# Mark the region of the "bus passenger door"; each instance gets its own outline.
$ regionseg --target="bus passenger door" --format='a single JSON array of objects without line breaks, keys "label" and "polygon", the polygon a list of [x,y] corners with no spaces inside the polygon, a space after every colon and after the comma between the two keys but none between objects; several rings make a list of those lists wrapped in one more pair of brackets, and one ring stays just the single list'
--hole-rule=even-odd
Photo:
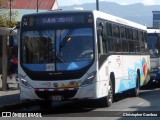
[{"label": "bus passenger door", "polygon": [[107,87],[109,82],[107,81],[109,81],[108,70],[108,61],[107,46],[107,39],[105,37],[106,35],[105,34],[103,23],[100,23],[99,29],[97,29],[97,44],[98,42],[97,46],[98,50],[97,48],[98,62],[98,75],[99,79],[98,86],[98,97],[103,97],[107,95],[108,95],[108,89]]}]

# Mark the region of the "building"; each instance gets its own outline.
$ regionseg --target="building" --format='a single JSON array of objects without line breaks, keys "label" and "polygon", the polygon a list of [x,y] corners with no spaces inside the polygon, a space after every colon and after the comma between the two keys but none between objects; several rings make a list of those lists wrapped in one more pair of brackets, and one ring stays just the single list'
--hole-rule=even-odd
[{"label": "building", "polygon": [[[24,14],[33,13],[46,11],[58,9],[58,4],[57,0],[4,0],[4,5],[0,7],[2,8],[0,9],[9,9],[18,11],[18,15],[17,19],[19,22]],[[11,7],[10,5],[11,3]]]},{"label": "building", "polygon": [[160,28],[160,11],[152,11],[153,15],[153,28],[158,29]]},{"label": "building", "polygon": [[[58,5],[57,6],[57,1],[55,0],[11,0],[11,1],[12,3],[13,4],[12,9],[37,9],[38,6],[38,9],[48,10],[52,10],[57,9]],[[9,1],[10,1],[10,0],[7,0]]]}]

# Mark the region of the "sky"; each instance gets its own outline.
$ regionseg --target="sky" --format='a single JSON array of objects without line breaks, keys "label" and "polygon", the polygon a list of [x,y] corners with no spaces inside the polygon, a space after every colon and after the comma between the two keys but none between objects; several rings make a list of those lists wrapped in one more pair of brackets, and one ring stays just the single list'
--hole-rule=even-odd
[{"label": "sky", "polygon": [[[145,5],[160,5],[160,0],[98,0],[100,1],[113,2],[123,5],[125,5],[137,3],[143,3]],[[58,5],[61,6],[65,6],[77,4],[90,3],[96,3],[96,0],[56,0],[58,1]]]}]

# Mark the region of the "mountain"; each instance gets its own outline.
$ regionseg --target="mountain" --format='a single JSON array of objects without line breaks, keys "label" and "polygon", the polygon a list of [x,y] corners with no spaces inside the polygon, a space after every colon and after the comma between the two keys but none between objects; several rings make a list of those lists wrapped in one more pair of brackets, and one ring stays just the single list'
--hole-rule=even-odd
[{"label": "mountain", "polygon": [[[152,27],[153,21],[153,16],[152,11],[160,11],[160,5],[156,5],[146,6],[140,3],[133,4],[127,5],[120,5],[116,3],[112,2],[106,2],[103,1],[99,2],[99,9],[100,11],[120,17],[142,24],[146,24],[148,28],[149,27]],[[59,7],[63,10],[71,10],[77,8],[83,8],[85,10],[92,10],[96,9],[96,4],[94,3],[87,3],[79,5],[63,6]]]}]

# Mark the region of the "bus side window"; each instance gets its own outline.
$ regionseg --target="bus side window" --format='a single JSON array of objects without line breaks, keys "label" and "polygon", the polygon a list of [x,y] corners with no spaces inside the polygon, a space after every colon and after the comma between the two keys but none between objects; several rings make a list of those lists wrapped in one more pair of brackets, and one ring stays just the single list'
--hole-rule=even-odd
[{"label": "bus side window", "polygon": [[107,23],[106,21],[106,27],[107,37],[112,37],[112,27],[111,23]]},{"label": "bus side window", "polygon": [[113,33],[113,24],[110,24],[110,29],[107,30],[111,32],[110,33],[109,32],[107,36],[108,42],[108,52],[113,53],[114,51],[114,46],[115,48],[114,44]]},{"label": "bus side window", "polygon": [[113,48],[109,46],[111,45],[112,46],[113,45],[112,40],[112,27],[111,23],[106,22],[106,29],[107,37],[107,41],[106,45],[107,43],[106,48],[107,52],[111,50],[111,51],[113,50],[109,48]]},{"label": "bus side window", "polygon": [[[102,36],[102,40],[103,38],[102,43],[102,48],[103,46],[102,50],[103,48],[103,54],[106,54],[108,51],[107,44],[108,38],[108,34],[109,30],[108,32],[109,26],[106,25],[107,23],[103,25]],[[104,23],[105,23],[105,22],[104,21]]]},{"label": "bus side window", "polygon": [[135,52],[138,53],[140,52],[140,44],[138,36],[138,31],[135,29],[133,29],[133,39],[135,42]]},{"label": "bus side window", "polygon": [[128,28],[127,31],[127,39],[129,43],[129,52],[134,53],[135,51],[135,41],[133,39],[133,32],[131,28]]},{"label": "bus side window", "polygon": [[133,40],[132,29],[128,28],[127,31],[127,39],[129,40]]},{"label": "bus side window", "polygon": [[120,28],[120,35],[122,42],[122,52],[128,52],[128,42],[126,38],[127,38],[126,33],[126,28],[122,26]]},{"label": "bus side window", "polygon": [[104,25],[102,21],[96,20],[98,21],[97,24],[97,33],[98,47],[98,53],[101,54],[105,54],[103,53],[107,51],[105,49],[104,51],[105,44],[103,44],[107,41],[106,38],[103,38],[107,35],[103,35],[107,33],[103,32],[106,30],[103,30],[107,28],[104,28]]},{"label": "bus side window", "polygon": [[147,53],[148,52],[147,43],[147,32],[143,32],[144,38],[143,36],[144,40],[144,52]]},{"label": "bus side window", "polygon": [[113,35],[114,39],[113,37],[115,44],[115,52],[121,52],[122,51],[121,46],[122,48],[122,42],[120,38],[120,34],[119,27],[118,25],[113,25],[112,29],[113,27]]},{"label": "bus side window", "polygon": [[119,26],[118,25],[114,25],[113,23],[112,28],[113,32],[112,30],[113,33],[113,37],[119,38],[120,37]]},{"label": "bus side window", "polygon": [[139,32],[140,41],[141,53],[144,53],[145,51],[145,46],[144,40],[143,36],[144,38],[143,32]]},{"label": "bus side window", "polygon": [[132,42],[130,39],[129,44],[129,52],[133,53],[134,51],[135,53],[135,43],[132,39]]},{"label": "bus side window", "polygon": [[133,31],[133,40],[137,40],[138,42],[137,36],[137,32],[134,28]]}]

